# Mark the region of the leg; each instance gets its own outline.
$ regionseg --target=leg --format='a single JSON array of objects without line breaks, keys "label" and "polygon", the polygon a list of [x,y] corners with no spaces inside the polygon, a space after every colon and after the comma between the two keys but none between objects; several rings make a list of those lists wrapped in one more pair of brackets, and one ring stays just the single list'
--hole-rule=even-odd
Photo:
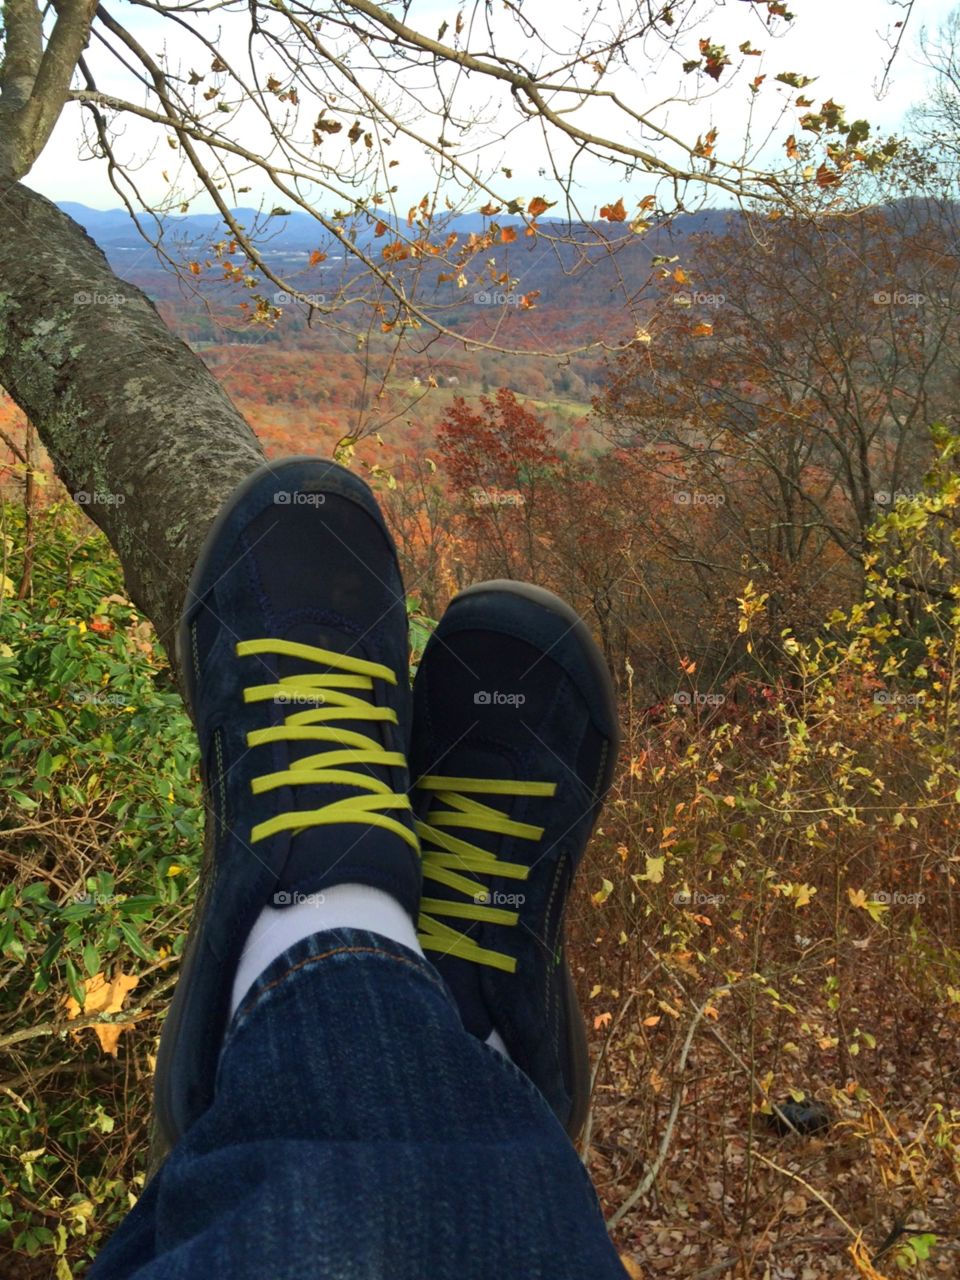
[{"label": "leg", "polygon": [[231,1024],[219,1070],[213,1104],[178,1145],[97,1262],[91,1280],[177,1280],[202,1276],[280,1280],[473,1280],[513,1277],[524,1280],[603,1280],[624,1275],[584,1169],[540,1092],[512,1062],[466,1033],[442,982],[430,963],[400,945],[358,929],[316,934],[292,947],[257,980]]}]

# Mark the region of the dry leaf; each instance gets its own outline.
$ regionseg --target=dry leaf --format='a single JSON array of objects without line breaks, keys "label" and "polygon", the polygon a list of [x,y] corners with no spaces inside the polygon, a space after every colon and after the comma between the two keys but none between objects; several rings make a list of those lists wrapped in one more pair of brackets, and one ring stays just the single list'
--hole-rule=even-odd
[{"label": "dry leaf", "polygon": [[[128,993],[138,985],[139,977],[135,975],[126,975],[120,970],[111,982],[106,981],[104,973],[100,972],[84,982],[84,998],[82,1012],[87,1016],[101,1013],[115,1013],[120,1011]],[[105,1023],[92,1026],[104,1052],[116,1057],[119,1038],[122,1031],[134,1029],[133,1023]],[[71,994],[64,998],[68,1021],[76,1019],[81,1014],[81,1007]]]},{"label": "dry leaf", "polygon": [[618,198],[616,203],[602,206],[600,210],[600,217],[611,222],[623,222],[626,218],[626,210],[622,198]]}]

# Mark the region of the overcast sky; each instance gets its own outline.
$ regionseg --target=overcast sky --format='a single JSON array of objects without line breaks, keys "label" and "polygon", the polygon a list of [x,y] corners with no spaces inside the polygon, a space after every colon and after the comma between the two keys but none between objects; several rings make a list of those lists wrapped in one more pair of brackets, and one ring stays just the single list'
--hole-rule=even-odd
[{"label": "overcast sky", "polygon": [[[751,74],[767,74],[770,80],[780,71],[796,71],[820,77],[807,93],[818,103],[830,95],[845,106],[848,120],[866,117],[881,137],[901,126],[906,108],[925,97],[931,77],[919,56],[918,39],[922,25],[934,31],[956,5],[958,0],[917,0],[908,33],[884,96],[879,101],[876,92],[889,51],[885,38],[902,11],[887,0],[791,0],[797,21],[778,41],[766,39],[751,6],[732,0],[699,34],[724,41],[730,48],[746,37],[767,50],[762,61],[749,59]],[[68,105],[48,147],[28,178],[30,185],[54,199],[76,201],[98,208],[114,208],[120,203],[108,183],[103,162],[80,159],[78,105]],[[743,86],[715,94],[694,106],[673,106],[667,119],[672,130],[688,140],[714,126],[731,155],[747,127]],[[120,145],[138,166],[137,181],[150,201],[171,193],[160,172],[176,158],[164,147],[151,151],[151,137],[134,121]],[[164,45],[174,64],[182,46],[165,39],[167,22],[121,2],[111,10],[156,55]],[[523,165],[532,172],[544,159],[537,136],[528,126],[502,143],[491,126],[491,161]],[[677,91],[676,63],[641,85],[636,70],[618,72],[618,91],[635,94],[631,105],[646,106]],[[599,162],[588,162],[579,172],[581,205],[594,208],[622,188],[624,179]],[[583,11],[581,0],[526,0],[524,16],[538,6],[553,32],[576,28]],[[440,21],[455,16],[457,6],[432,0],[413,0],[407,21],[434,36]],[[399,205],[420,198],[424,169],[423,160],[407,147],[400,184]],[[123,72],[98,76],[99,90],[133,98],[137,89]],[[790,129],[781,124],[761,156],[782,158],[783,139]],[[243,39],[244,15],[235,13],[221,19],[231,25],[231,39]],[[527,192],[540,187],[549,199],[556,191],[528,174]],[[256,204],[265,191],[256,185],[243,202]],[[200,198],[190,206],[194,212],[213,207]],[[761,126],[774,127],[773,113]],[[696,45],[696,31],[684,46]],[[94,45],[87,56],[97,59]],[[754,136],[765,136],[763,127]]]}]

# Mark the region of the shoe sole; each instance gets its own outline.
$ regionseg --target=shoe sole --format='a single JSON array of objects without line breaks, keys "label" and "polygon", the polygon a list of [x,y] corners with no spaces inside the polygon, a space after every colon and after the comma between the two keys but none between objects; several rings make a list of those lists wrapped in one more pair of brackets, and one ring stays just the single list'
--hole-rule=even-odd
[{"label": "shoe sole", "polygon": [[[238,507],[268,473],[281,477],[283,469],[321,461],[331,474],[347,482],[338,493],[347,498],[356,497],[363,508],[378,520],[395,555],[395,546],[374,499],[361,479],[338,464],[312,455],[293,455],[274,462],[264,462],[233,490],[213,521],[204,539],[187,590],[175,640],[176,659],[189,715],[194,719],[195,691],[193,664],[190,660],[190,626],[199,603],[201,585],[214,550],[224,529]],[[179,1043],[184,1001],[177,1001],[179,988],[188,989],[202,930],[203,911],[197,911],[185,944],[178,983],[163,1024],[155,1074],[154,1096],[149,1166],[155,1171],[181,1135],[173,1114],[172,1101],[163,1085],[170,1078],[167,1063],[173,1060]],[[205,866],[203,870],[208,879],[214,869]]]},{"label": "shoe sole", "polygon": [[[583,619],[567,602],[547,589],[532,584],[506,579],[500,579],[473,585],[457,594],[450,603],[450,608],[457,600],[475,595],[495,592],[515,595],[559,615],[568,623],[570,632],[576,637],[605,696],[613,730],[605,771],[598,789],[600,797],[594,807],[595,818],[599,812],[615,775],[619,746],[619,739],[616,690],[606,662]],[[564,947],[561,996],[567,1020],[567,1046],[573,1074],[571,1114],[565,1126],[569,1137],[575,1141],[582,1131],[588,1114],[591,1095],[591,1072],[585,1019],[581,1010],[567,956]]]}]

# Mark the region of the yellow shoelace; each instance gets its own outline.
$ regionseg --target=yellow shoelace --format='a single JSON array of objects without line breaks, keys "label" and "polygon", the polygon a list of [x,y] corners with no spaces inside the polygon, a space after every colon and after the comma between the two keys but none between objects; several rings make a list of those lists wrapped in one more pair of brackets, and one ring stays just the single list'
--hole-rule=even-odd
[{"label": "yellow shoelace", "polygon": [[287,769],[252,778],[251,789],[256,795],[282,786],[332,784],[354,786],[367,793],[340,799],[321,808],[281,813],[253,827],[249,839],[254,843],[280,831],[343,823],[374,825],[394,832],[416,850],[419,842],[409,826],[388,815],[387,810],[409,811],[411,806],[407,795],[395,793],[382,781],[368,774],[343,767],[351,765],[405,766],[404,754],[384,750],[380,743],[365,734],[329,723],[338,720],[397,721],[396,713],[388,707],[378,707],[350,690],[372,691],[374,678],[397,684],[397,674],[383,665],[296,642],[274,639],[238,641],[235,652],[241,657],[266,653],[301,658],[335,670],[324,673],[309,673],[282,677],[278,682],[245,687],[243,700],[248,703],[283,697],[292,701],[315,701],[323,704],[288,714],[282,724],[248,732],[247,743],[250,748],[272,742],[319,741],[336,744],[337,749],[299,758]]},{"label": "yellow shoelace", "polygon": [[425,775],[416,781],[417,789],[436,794],[425,821],[415,823],[421,841],[424,879],[440,883],[464,895],[465,901],[423,897],[417,933],[421,947],[514,973],[517,960],[498,951],[482,948],[465,934],[435,918],[440,916],[514,926],[520,917],[518,911],[487,905],[490,895],[486,885],[474,877],[491,875],[524,881],[529,875],[529,866],[499,861],[492,853],[447,832],[446,827],[491,832],[537,841],[543,836],[544,827],[516,821],[501,811],[462,793],[510,796],[553,796],[557,784]]}]

